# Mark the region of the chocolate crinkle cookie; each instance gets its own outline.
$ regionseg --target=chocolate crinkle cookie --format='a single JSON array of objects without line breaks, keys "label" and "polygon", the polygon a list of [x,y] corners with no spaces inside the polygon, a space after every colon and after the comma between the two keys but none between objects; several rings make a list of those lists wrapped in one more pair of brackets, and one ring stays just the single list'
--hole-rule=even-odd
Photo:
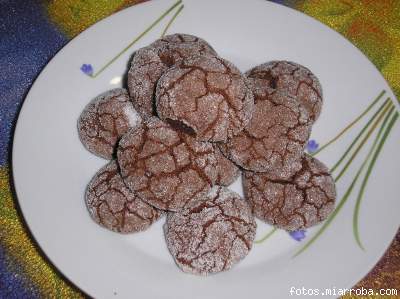
[{"label": "chocolate crinkle cookie", "polygon": [[249,202],[255,216],[276,227],[291,231],[308,228],[319,223],[327,218],[334,208],[336,197],[335,183],[326,166],[318,160],[304,153],[301,163],[301,168],[290,181],[274,180],[269,179],[265,174],[252,172],[247,171],[243,173],[243,182],[245,197]]},{"label": "chocolate crinkle cookie", "polygon": [[154,108],[154,97],[157,82],[161,76],[169,67],[182,60],[194,55],[217,55],[213,48],[209,44],[203,40],[193,36],[181,34],[174,34],[176,35],[167,36],[146,47],[139,49],[133,57],[128,75],[128,88],[133,103],[136,109],[146,118],[157,114]]},{"label": "chocolate crinkle cookie", "polygon": [[245,257],[250,251],[255,236],[256,224],[248,203],[237,194],[224,187],[214,186],[210,191],[204,200],[193,202],[186,208],[180,212],[168,214],[167,221],[164,227],[167,245],[178,266],[185,272],[201,275],[205,275],[224,271],[229,269]]},{"label": "chocolate crinkle cookie", "polygon": [[213,146],[210,144],[199,142],[182,132],[176,130],[167,123],[154,117],[148,119],[142,126],[128,132],[120,141],[117,154],[122,176],[128,187],[139,196],[148,203],[160,209],[174,211],[181,209],[192,200],[207,193],[216,180],[216,159]]},{"label": "chocolate crinkle cookie", "polygon": [[308,112],[313,122],[317,119],[321,111],[323,99],[322,96],[322,88],[317,78],[308,68],[296,63],[288,61],[270,61],[272,62],[265,63],[253,68],[246,73],[246,75],[252,83],[259,86],[268,87],[269,92],[272,92],[276,90],[287,93],[298,100]]},{"label": "chocolate crinkle cookie", "polygon": [[181,61],[166,71],[159,81],[156,92],[156,106],[159,117],[167,122],[178,123],[199,140],[215,142],[224,141],[236,135],[247,125],[253,112],[254,104],[253,96],[246,79],[234,65],[220,57],[207,55],[209,56],[195,56]]},{"label": "chocolate crinkle cookie", "polygon": [[304,148],[311,132],[311,122],[308,113],[296,99],[286,94],[278,92],[274,92],[270,94],[262,88],[253,88],[255,103],[254,113],[250,122],[241,133],[230,139],[224,144],[220,144],[220,148],[226,156],[244,169],[259,172],[265,172],[268,177],[272,179],[288,179],[301,168],[300,158],[303,154]]},{"label": "chocolate crinkle cookie", "polygon": [[163,212],[149,205],[143,201],[134,193],[129,190],[125,185],[119,173],[118,167],[116,161],[111,161],[96,174],[88,185],[85,198],[87,207],[91,217],[97,223],[110,230],[121,233],[132,233],[145,230],[154,222],[162,216]]},{"label": "chocolate crinkle cookie", "polygon": [[137,126],[141,122],[141,118],[134,108],[125,89],[118,88],[106,92],[98,96],[87,105],[81,114],[78,121],[78,131],[80,139],[84,146],[91,152],[96,155],[111,160],[117,143],[121,136],[127,132],[129,128]]}]

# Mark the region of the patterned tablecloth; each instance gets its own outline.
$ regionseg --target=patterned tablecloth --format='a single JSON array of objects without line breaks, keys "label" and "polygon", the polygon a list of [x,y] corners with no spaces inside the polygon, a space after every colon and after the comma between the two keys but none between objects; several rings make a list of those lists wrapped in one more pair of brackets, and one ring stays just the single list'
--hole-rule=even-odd
[{"label": "patterned tablecloth", "polygon": [[[127,0],[0,0],[0,7],[0,298],[83,298],[83,294],[68,282],[53,268],[33,242],[25,226],[13,196],[9,173],[10,142],[17,114],[25,96],[35,78],[46,64],[64,44],[90,25],[116,11],[141,1]],[[319,20],[342,34],[363,51],[382,73],[398,97],[400,96],[400,0],[290,0],[288,1],[275,1],[303,12]],[[374,268],[357,286],[367,288],[400,288],[400,232],[398,232],[390,248]]]}]

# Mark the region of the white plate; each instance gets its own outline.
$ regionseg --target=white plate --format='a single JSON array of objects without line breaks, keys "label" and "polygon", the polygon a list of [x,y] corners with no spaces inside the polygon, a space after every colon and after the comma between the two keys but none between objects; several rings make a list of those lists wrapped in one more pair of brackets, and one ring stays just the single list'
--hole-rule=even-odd
[{"label": "white plate", "polygon": [[[146,232],[126,236],[110,232],[96,225],[88,216],[83,198],[86,185],[93,175],[106,161],[91,155],[79,142],[76,126],[77,118],[88,101],[103,91],[119,85],[132,52],[159,37],[172,13],[95,79],[81,73],[80,66],[84,63],[91,63],[96,70],[115,55],[171,5],[173,1],[152,1],[122,11],[98,23],[78,36],[59,52],[43,71],[29,92],[19,117],[13,146],[13,171],[17,195],[26,221],[39,245],[58,269],[84,291],[96,298],[270,298],[290,298],[290,288],[347,288],[352,286],[372,268],[390,243],[399,225],[398,174],[400,170],[399,148],[400,132],[397,122],[380,155],[366,190],[360,212],[360,233],[366,250],[362,252],[354,240],[352,229],[352,218],[358,187],[324,233],[305,251],[297,257],[292,257],[321,226],[308,230],[306,238],[300,242],[294,241],[285,231],[278,231],[264,243],[255,245],[248,257],[232,271],[204,278],[182,273],[175,265],[167,250],[162,233],[163,218]],[[386,82],[370,62],[353,46],[341,36],[313,19],[288,8],[265,1],[214,0],[184,0],[185,7],[168,32],[182,32],[194,34],[207,39],[222,56],[234,62],[243,71],[263,62],[275,59],[287,59],[306,65],[320,78],[324,91],[324,105],[321,117],[314,127],[312,137],[321,143],[325,142],[359,114],[382,89],[387,90],[386,95],[395,99]],[[335,163],[366,120],[364,120],[318,157],[330,166]],[[351,182],[366,152],[364,148],[337,186],[339,201]],[[271,228],[259,222],[257,239],[261,237]],[[241,193],[240,181],[231,188]]]}]

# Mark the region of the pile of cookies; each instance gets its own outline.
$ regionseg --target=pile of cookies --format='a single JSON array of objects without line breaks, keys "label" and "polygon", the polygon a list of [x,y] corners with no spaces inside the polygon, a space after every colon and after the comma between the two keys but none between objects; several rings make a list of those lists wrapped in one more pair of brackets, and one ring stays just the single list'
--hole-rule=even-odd
[{"label": "pile of cookies", "polygon": [[[185,272],[203,275],[227,270],[244,258],[252,247],[256,230],[255,217],[275,226],[290,231],[307,228],[324,220],[333,211],[336,194],[334,182],[325,165],[303,152],[313,124],[319,116],[322,105],[322,90],[317,78],[306,68],[293,62],[275,61],[260,65],[243,74],[230,62],[220,57],[208,43],[200,38],[185,34],[172,34],[136,51],[132,60],[127,79],[128,90],[121,88],[111,90],[97,97],[86,106],[78,121],[78,130],[81,141],[90,152],[111,161],[101,169],[88,184],[85,199],[90,215],[97,223],[115,232],[132,233],[145,230],[166,213],[165,235],[168,248],[178,266]],[[242,175],[245,199],[226,187]]]}]

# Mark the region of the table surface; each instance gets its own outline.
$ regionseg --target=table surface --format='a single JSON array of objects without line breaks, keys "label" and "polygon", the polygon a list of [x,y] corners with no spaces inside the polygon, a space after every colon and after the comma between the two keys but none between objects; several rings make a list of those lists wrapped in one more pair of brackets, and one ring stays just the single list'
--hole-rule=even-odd
[{"label": "table surface", "polygon": [[[12,183],[10,179],[10,152],[13,130],[19,109],[27,92],[38,74],[59,49],[80,32],[97,21],[117,11],[143,1],[121,0],[100,1],[96,0],[55,0],[51,1],[29,0],[20,1],[4,0],[0,2],[0,144],[0,298],[82,298],[86,296],[72,285],[55,269],[51,265],[31,238],[22,218],[12,191]],[[398,97],[400,96],[400,0],[289,0],[287,1],[274,1],[301,11],[319,20],[342,34],[360,49],[376,66],[382,73]],[[399,230],[389,249],[373,269],[355,287],[371,288],[376,290],[382,288],[393,288],[400,289],[400,232]]]}]

